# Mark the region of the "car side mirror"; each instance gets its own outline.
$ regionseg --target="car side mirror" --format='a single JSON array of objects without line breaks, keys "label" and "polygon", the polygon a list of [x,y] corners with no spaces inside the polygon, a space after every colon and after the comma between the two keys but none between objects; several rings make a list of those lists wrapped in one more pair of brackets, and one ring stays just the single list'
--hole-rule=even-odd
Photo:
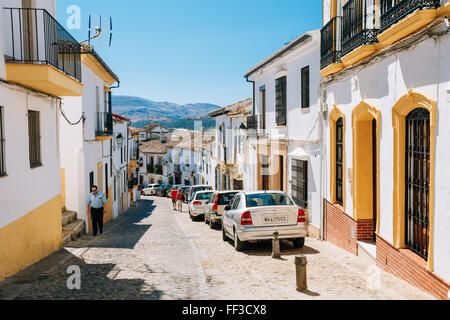
[{"label": "car side mirror", "polygon": [[231,207],[232,206],[228,205],[223,209],[226,211],[232,210],[231,209]]}]

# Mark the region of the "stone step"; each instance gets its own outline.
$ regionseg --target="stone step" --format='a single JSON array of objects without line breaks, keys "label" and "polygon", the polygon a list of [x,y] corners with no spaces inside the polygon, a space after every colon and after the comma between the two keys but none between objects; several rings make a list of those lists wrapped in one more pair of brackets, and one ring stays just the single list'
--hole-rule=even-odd
[{"label": "stone step", "polygon": [[62,213],[62,225],[63,227],[69,224],[74,222],[75,221],[77,217],[77,213],[75,212],[70,211],[66,211]]},{"label": "stone step", "polygon": [[62,238],[62,245],[63,247],[70,243],[72,239],[72,234],[67,232],[68,233],[64,232],[63,231]]},{"label": "stone step", "polygon": [[72,240],[76,240],[76,238],[80,237],[84,232],[85,234],[85,222],[82,220],[75,220],[75,221],[63,227],[63,233],[67,233],[71,234],[71,236]]}]

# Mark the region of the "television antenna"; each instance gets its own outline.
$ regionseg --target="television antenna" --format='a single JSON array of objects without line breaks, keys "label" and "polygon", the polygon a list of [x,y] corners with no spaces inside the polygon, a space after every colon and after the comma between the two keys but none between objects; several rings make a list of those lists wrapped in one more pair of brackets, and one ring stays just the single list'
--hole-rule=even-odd
[{"label": "television antenna", "polygon": [[88,38],[80,43],[87,51],[93,51],[94,45],[99,46],[106,46],[111,47],[112,42],[113,30],[113,26],[112,17],[105,17],[101,15],[93,15],[89,14],[88,31]]}]

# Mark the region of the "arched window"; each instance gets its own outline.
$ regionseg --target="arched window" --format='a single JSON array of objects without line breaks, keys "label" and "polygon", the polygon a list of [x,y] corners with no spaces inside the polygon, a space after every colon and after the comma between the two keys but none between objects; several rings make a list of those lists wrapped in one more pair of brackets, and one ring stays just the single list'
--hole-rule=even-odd
[{"label": "arched window", "polygon": [[343,169],[344,171],[343,164],[343,147],[344,143],[343,132],[343,119],[341,116],[336,122],[336,160],[335,158],[336,164],[336,189],[335,187],[336,193],[336,202],[342,206],[343,206]]},{"label": "arched window", "polygon": [[407,115],[406,120],[406,134],[405,145],[406,155],[405,178],[405,243],[406,247],[427,260],[428,256],[430,203],[430,164],[431,146],[430,123],[430,112],[423,108],[416,108]]}]

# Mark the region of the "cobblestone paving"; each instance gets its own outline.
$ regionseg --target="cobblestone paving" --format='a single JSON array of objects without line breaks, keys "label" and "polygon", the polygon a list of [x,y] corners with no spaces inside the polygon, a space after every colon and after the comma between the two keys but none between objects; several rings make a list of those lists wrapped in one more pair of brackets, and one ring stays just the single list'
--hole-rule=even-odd
[{"label": "cobblestone paving", "polygon": [[[150,300],[179,299],[375,299],[431,299],[431,297],[386,273],[380,272],[380,289],[369,289],[367,283],[371,274],[369,270],[375,263],[367,257],[355,257],[326,242],[308,239],[304,249],[294,249],[289,242],[282,242],[282,260],[271,259],[271,243],[252,244],[242,253],[236,252],[231,244],[223,241],[220,230],[212,230],[202,222],[193,222],[189,219],[186,206],[184,213],[172,212],[170,199],[149,197],[139,202],[137,206],[105,226],[105,235],[95,238],[87,235],[12,277],[0,283],[0,299],[146,299]],[[306,254],[308,258],[308,271],[309,291],[302,293],[295,291],[295,275],[294,256],[300,253]],[[71,290],[67,289],[67,268],[72,265],[79,266],[81,271],[81,290]]]}]

